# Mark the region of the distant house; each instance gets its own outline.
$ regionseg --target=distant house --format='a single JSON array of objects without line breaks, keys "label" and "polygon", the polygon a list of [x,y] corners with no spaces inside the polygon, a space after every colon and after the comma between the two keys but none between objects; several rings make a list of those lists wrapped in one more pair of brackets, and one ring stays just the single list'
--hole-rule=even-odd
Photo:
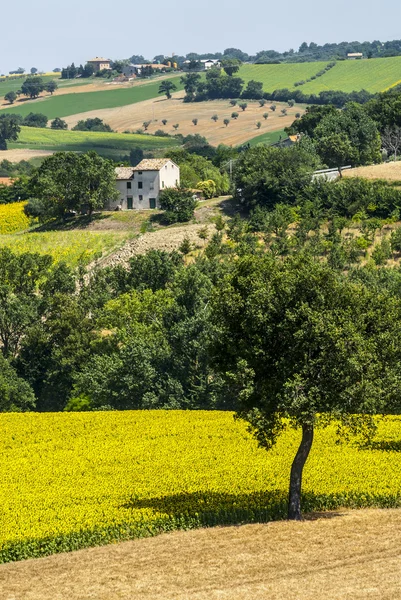
[{"label": "distant house", "polygon": [[162,71],[160,70],[166,69],[167,65],[156,63],[152,64],[130,64],[123,67],[123,75],[126,77],[135,77],[142,74],[142,70],[146,67],[152,67],[153,70],[157,70]]},{"label": "distant house", "polygon": [[109,203],[108,210],[154,209],[159,207],[159,199],[160,193],[164,188],[179,187],[180,181],[180,169],[171,159],[144,159],[135,167],[116,167],[116,184],[117,188],[120,193],[120,198]]},{"label": "distant house", "polygon": [[362,59],[363,57],[363,53],[357,52],[355,53],[348,53],[347,55],[347,59],[352,60]]},{"label": "distant house", "polygon": [[286,138],[282,138],[280,135],[280,139],[276,142],[270,145],[273,147],[277,147],[279,148],[286,147],[291,147],[298,142],[300,138],[300,137],[299,133],[295,135],[290,135]]},{"label": "distant house", "polygon": [[88,60],[87,63],[93,66],[95,72],[98,72],[104,70],[110,70],[111,68],[111,62],[109,59],[97,57],[96,58]]},{"label": "distant house", "polygon": [[202,59],[198,61],[192,61],[188,60],[184,61],[183,66],[184,70],[189,70],[189,67],[190,63],[197,62],[198,64],[198,68],[194,70],[203,71],[205,71],[210,69],[214,67],[219,67],[221,66],[221,62],[217,59]]}]

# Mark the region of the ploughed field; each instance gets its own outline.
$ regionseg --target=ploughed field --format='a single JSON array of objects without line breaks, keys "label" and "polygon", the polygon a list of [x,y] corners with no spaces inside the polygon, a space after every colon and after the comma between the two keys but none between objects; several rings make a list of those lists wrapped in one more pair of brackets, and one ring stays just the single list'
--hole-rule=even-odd
[{"label": "ploughed field", "polygon": [[[0,561],[4,562],[151,535],[165,531],[223,524],[269,521],[285,517],[289,469],[299,441],[299,433],[289,429],[270,452],[260,449],[242,422],[235,421],[231,412],[159,411],[1,414],[0,463]],[[377,438],[369,448],[353,443],[336,444],[335,426],[318,431],[304,474],[303,511],[335,509],[341,507],[401,507],[401,418],[389,417],[380,421]]]}]

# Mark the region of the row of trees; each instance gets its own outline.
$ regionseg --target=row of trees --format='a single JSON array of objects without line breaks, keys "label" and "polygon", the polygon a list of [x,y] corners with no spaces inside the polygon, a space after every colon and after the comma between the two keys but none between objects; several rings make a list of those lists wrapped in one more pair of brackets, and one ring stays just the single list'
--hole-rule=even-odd
[{"label": "row of trees", "polygon": [[5,100],[12,104],[17,100],[18,96],[23,95],[27,96],[32,99],[37,98],[43,91],[47,91],[52,95],[58,88],[57,82],[53,80],[46,82],[40,77],[28,77],[22,85],[20,90],[16,91],[10,91],[4,96]]}]

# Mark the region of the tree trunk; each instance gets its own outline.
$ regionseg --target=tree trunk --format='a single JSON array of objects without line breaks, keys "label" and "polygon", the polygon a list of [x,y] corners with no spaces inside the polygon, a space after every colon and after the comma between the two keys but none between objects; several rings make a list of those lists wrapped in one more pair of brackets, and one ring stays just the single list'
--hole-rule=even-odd
[{"label": "tree trunk", "polygon": [[302,430],[302,439],[291,468],[289,493],[288,516],[288,520],[301,520],[301,499],[302,477],[303,469],[309,454],[313,441],[314,430],[312,425],[303,425]]}]

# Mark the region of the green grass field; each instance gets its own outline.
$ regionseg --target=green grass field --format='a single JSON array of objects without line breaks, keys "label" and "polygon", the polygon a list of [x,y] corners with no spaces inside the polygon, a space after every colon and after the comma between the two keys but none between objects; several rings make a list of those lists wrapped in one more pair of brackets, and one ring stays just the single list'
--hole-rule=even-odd
[{"label": "green grass field", "polygon": [[255,146],[259,144],[265,144],[270,145],[280,140],[280,135],[284,140],[287,136],[283,129],[275,131],[268,132],[255,137],[249,140],[249,143],[251,147]]},{"label": "green grass field", "polygon": [[[0,78],[0,98],[3,98],[5,94],[11,91],[16,91],[20,89],[22,85],[25,80],[29,75],[26,74],[22,77],[17,78],[13,79]],[[46,76],[42,76],[42,79],[46,82],[53,80],[57,81],[59,87],[66,87],[65,84],[60,81],[60,75],[56,73],[54,75]],[[68,82],[68,79],[65,83],[71,85],[72,82]]]},{"label": "green grass field", "polygon": [[[57,96],[43,98],[33,102],[27,102],[20,106],[14,106],[8,109],[3,109],[7,112],[17,114],[24,116],[31,112],[39,112],[44,114],[50,119],[57,117],[64,117],[93,110],[119,107],[155,98],[159,96],[158,91],[160,84],[160,79],[148,84],[133,86],[129,88],[92,92],[74,93]],[[178,90],[183,89],[178,77],[173,78]]]},{"label": "green grass field", "polygon": [[177,142],[173,138],[134,134],[112,133],[90,132],[53,130],[49,128],[44,129],[38,128],[22,127],[21,132],[17,141],[7,145],[11,149],[26,148],[59,151],[81,151],[96,150],[99,154],[106,155],[112,155],[119,151],[129,152],[134,147],[139,147],[145,150],[156,150],[169,147],[176,146]]},{"label": "green grass field", "polygon": [[372,93],[382,91],[401,82],[401,57],[393,57],[390,58],[350,61],[338,61],[336,66],[322,76],[302,86],[295,88],[294,83],[301,80],[306,80],[324,68],[330,61],[309,63],[289,64],[243,65],[238,73],[246,82],[250,80],[262,81],[265,91],[272,91],[283,88],[296,89],[306,93],[318,93],[324,90],[337,90],[348,92],[364,89]]}]

